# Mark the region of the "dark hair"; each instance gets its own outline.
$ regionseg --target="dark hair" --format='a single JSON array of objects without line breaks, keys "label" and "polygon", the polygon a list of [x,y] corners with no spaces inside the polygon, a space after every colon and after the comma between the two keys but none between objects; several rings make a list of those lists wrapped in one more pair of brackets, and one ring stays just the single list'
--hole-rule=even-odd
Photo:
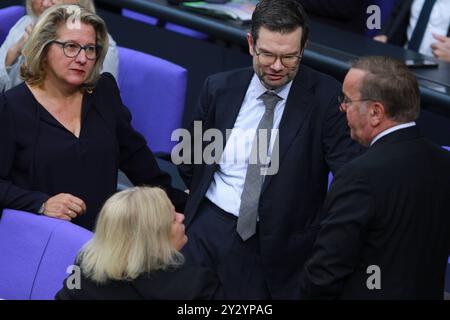
[{"label": "dark hair", "polygon": [[386,115],[390,118],[398,122],[407,122],[412,121],[418,118],[420,111],[420,93],[417,80],[415,74],[410,71],[403,62],[397,60],[386,56],[370,56],[357,59],[351,63],[351,67],[357,69],[362,70],[367,72],[360,85],[359,91],[362,98],[372,99],[383,103],[385,107]]},{"label": "dark hair", "polygon": [[300,27],[302,28],[301,50],[303,50],[308,39],[309,27],[307,16],[303,8],[297,0],[262,0],[257,4],[252,16],[251,35],[255,44],[257,40],[260,28],[264,27],[271,31],[283,33],[288,33],[293,31]]}]

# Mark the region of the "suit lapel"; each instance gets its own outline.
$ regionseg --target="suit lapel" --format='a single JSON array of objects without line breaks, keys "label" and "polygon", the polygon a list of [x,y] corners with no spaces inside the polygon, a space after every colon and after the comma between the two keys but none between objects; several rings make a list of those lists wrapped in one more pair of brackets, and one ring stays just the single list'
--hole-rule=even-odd
[{"label": "suit lapel", "polygon": [[[308,69],[300,67],[297,75],[293,83],[288,96],[286,104],[279,127],[279,166],[281,167],[283,161],[290,146],[300,130],[303,126],[308,115],[313,108],[314,102],[314,98],[310,90],[311,82]],[[265,179],[262,190],[263,192],[272,179],[273,175],[267,175]],[[275,149],[272,151],[272,158],[276,153]]]}]

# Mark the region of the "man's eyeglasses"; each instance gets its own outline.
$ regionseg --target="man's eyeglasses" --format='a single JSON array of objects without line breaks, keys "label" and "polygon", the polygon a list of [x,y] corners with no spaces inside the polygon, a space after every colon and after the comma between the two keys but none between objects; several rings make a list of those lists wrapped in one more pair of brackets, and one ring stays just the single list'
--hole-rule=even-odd
[{"label": "man's eyeglasses", "polygon": [[85,51],[86,58],[89,60],[94,60],[96,59],[101,48],[100,46],[92,45],[81,46],[81,45],[75,42],[62,42],[54,40],[50,43],[55,43],[61,46],[66,57],[72,58],[77,57],[79,53],[83,50]]},{"label": "man's eyeglasses", "polygon": [[273,54],[269,52],[258,52],[254,46],[254,51],[258,58],[259,63],[264,66],[269,66],[274,64],[277,60],[279,58],[284,67],[288,68],[292,68],[298,65],[302,57],[301,55],[286,55],[278,56]]},{"label": "man's eyeglasses", "polygon": [[338,96],[338,100],[340,111],[345,112],[346,112],[348,108],[353,102],[372,101],[376,101],[376,100],[369,98],[354,100],[349,99],[344,93],[342,93]]}]

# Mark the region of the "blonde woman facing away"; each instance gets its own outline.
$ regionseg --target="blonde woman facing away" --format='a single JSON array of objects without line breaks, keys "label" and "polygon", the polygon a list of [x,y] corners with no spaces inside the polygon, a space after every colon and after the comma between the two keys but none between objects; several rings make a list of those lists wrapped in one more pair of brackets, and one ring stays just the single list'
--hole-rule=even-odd
[{"label": "blonde woman facing away", "polygon": [[134,187],[115,194],[107,200],[99,215],[94,236],[79,253],[76,263],[81,269],[80,289],[70,289],[71,283],[70,277],[64,281],[64,287],[56,294],[56,299],[72,300],[83,299],[182,299],[210,299],[220,297],[220,284],[211,270],[184,265],[184,259],[180,251],[187,241],[183,225],[184,216],[176,211],[164,191],[158,188],[142,187]]},{"label": "blonde woman facing away", "polygon": [[[17,22],[11,29],[7,37],[0,48],[0,92],[7,90],[19,84],[23,81],[20,76],[20,67],[23,62],[22,50],[37,20],[45,10],[57,4],[77,4],[95,13],[95,8],[92,0],[26,0],[26,8],[27,14],[17,21]],[[111,73],[117,80],[118,70],[118,52],[116,44],[109,34],[109,44],[102,71]]]}]

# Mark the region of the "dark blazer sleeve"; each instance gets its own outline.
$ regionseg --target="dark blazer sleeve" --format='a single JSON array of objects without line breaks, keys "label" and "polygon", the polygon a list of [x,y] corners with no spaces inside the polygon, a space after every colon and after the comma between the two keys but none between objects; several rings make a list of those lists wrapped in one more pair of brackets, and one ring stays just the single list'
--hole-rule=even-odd
[{"label": "dark blazer sleeve", "polygon": [[335,177],[325,204],[320,231],[313,248],[313,252],[302,273],[300,284],[300,298],[305,299],[331,299],[338,298],[341,294],[346,277],[352,273],[357,265],[364,234],[374,214],[372,202],[373,198],[370,192],[366,178],[362,174],[346,165]]},{"label": "dark blazer sleeve", "polygon": [[339,91],[337,91],[332,96],[331,100],[328,102],[328,106],[324,116],[325,116],[322,134],[322,142],[327,164],[333,174],[341,167],[363,152],[364,148],[350,138],[349,128],[348,127],[346,117],[339,109],[337,98]]},{"label": "dark blazer sleeve", "polygon": [[[195,166],[194,162],[194,143],[197,137],[194,137],[194,121],[200,121],[202,126],[202,132],[204,132],[206,128],[204,128],[205,123],[207,120],[209,110],[212,102],[211,99],[212,99],[210,91],[210,78],[208,77],[203,85],[197,106],[194,115],[193,120],[188,129],[189,130],[191,139],[188,141],[183,141],[183,150],[190,150],[190,154],[186,157],[190,159],[190,163],[183,163],[178,166],[179,173],[189,190],[190,189]],[[201,137],[196,141],[202,141]]]},{"label": "dark blazer sleeve", "polygon": [[[44,193],[35,191],[27,190],[15,186],[11,180],[11,172],[14,162],[16,151],[16,130],[14,118],[12,113],[3,94],[0,97],[0,182],[0,207],[28,211],[33,212],[37,212],[41,206],[50,196]],[[20,130],[31,130],[31,128],[20,128]]]},{"label": "dark blazer sleeve", "polygon": [[110,73],[103,74],[107,79],[109,89],[108,94],[112,94],[116,107],[116,130],[120,154],[119,167],[135,185],[145,185],[158,186],[165,189],[176,208],[179,212],[183,212],[187,196],[183,191],[172,188],[170,175],[160,169],[152,152],[147,145],[145,138],[132,127],[131,122],[131,114],[127,108],[123,105],[115,79]]}]

